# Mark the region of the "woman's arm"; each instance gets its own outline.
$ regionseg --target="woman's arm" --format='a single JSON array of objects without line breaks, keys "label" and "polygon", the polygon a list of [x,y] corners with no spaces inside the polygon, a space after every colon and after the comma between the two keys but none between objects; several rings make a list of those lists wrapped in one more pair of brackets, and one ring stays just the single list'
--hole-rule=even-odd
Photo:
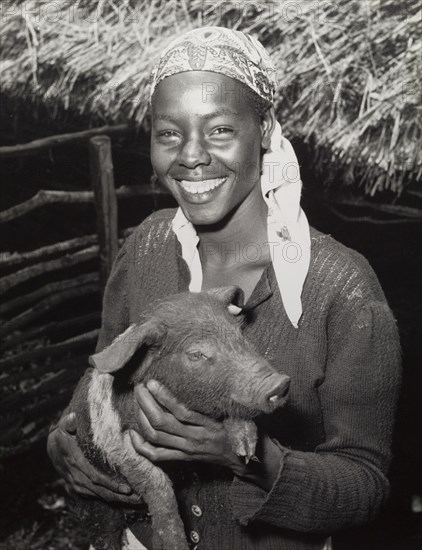
[{"label": "woman's arm", "polygon": [[278,476],[269,494],[255,485],[238,479],[233,483],[232,492],[235,514],[242,524],[257,520],[299,531],[328,532],[364,523],[372,519],[388,496],[389,484],[386,476],[390,461],[393,423],[400,382],[400,349],[396,323],[386,303],[378,300],[366,304],[352,319],[346,310],[339,313],[343,322],[328,325],[328,360],[324,381],[319,388],[322,416],[326,437],[325,442],[317,447],[314,452],[303,452],[280,447],[282,454]]}]

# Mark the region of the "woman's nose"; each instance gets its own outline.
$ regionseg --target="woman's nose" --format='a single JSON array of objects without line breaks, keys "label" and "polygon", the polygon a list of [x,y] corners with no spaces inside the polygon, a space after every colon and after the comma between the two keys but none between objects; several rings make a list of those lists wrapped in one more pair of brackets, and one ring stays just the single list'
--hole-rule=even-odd
[{"label": "woman's nose", "polygon": [[191,138],[185,142],[180,152],[179,157],[179,164],[191,169],[195,168],[200,165],[207,165],[211,163],[211,158],[209,154],[201,140],[197,138]]}]

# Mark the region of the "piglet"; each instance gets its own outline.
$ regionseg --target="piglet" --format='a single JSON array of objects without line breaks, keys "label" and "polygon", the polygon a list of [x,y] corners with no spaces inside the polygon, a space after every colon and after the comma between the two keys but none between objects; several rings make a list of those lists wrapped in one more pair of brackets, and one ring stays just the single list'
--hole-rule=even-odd
[{"label": "piglet", "polygon": [[[261,413],[270,413],[286,403],[290,380],[288,376],[276,372],[242,335],[240,318],[229,311],[241,292],[237,287],[228,287],[197,293],[182,293],[154,303],[138,323],[132,325],[106,348],[89,359],[94,369],[87,371],[76,388],[69,410],[76,412],[78,441],[86,456],[96,467],[128,482],[132,489],[146,503],[152,522],[154,550],[189,550],[171,481],[164,471],[136,452],[131,443],[128,428],[136,428],[136,404],[133,392],[134,384],[154,379],[162,383],[188,408],[224,422],[234,451],[247,461],[254,457],[258,431],[252,419]],[[121,510],[102,501],[82,499],[81,514],[92,537],[92,543],[96,549],[120,550],[122,533],[127,524]]]}]

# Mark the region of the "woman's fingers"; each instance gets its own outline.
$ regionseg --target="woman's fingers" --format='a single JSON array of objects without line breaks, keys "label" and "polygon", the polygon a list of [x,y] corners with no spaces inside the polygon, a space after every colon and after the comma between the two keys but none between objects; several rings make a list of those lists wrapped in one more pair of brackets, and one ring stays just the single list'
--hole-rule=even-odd
[{"label": "woman's fingers", "polygon": [[84,463],[84,467],[81,471],[85,479],[89,480],[94,487],[107,490],[107,492],[120,495],[127,495],[131,493],[131,487],[127,484],[121,481],[114,479],[103,473],[99,471],[89,463],[88,468]]},{"label": "woman's fingers", "polygon": [[142,499],[136,494],[123,494],[110,490],[103,486],[96,485],[89,480],[83,473],[79,473],[76,478],[71,480],[70,483],[72,490],[79,495],[86,497],[97,498],[99,497],[109,502],[127,504],[138,504]]},{"label": "woman's fingers", "polygon": [[206,416],[190,410],[182,403],[164,386],[155,380],[149,380],[147,383],[147,388],[158,402],[161,405],[173,414],[181,423],[202,426],[208,426],[212,421]]},{"label": "woman's fingers", "polygon": [[110,498],[112,501],[125,502],[124,498],[132,494],[132,488],[126,483],[113,478],[106,474],[98,470],[87,461],[84,455],[80,456],[79,452],[74,454],[73,468],[70,474],[75,489],[79,494],[85,489],[104,498]]},{"label": "woman's fingers", "polygon": [[130,495],[123,495],[111,492],[106,489],[97,487],[95,495],[96,495],[108,502],[112,502],[117,503],[128,505],[134,505],[142,503],[143,501],[142,497],[134,493]]},{"label": "woman's fingers", "polygon": [[[176,435],[181,435],[183,431],[183,426],[174,415],[163,409],[162,407],[150,392],[143,384],[139,384],[136,388],[135,393],[139,405],[138,414],[138,422],[140,426],[145,432],[150,429],[151,425],[155,430],[164,431]],[[146,417],[149,422],[144,422]]]},{"label": "woman's fingers", "polygon": [[155,398],[144,385],[138,388],[139,402],[139,407],[137,415],[138,423],[141,432],[147,440],[157,446],[177,449],[189,454],[195,453],[207,438],[206,432],[208,430],[202,425],[185,424],[181,422],[169,412],[165,411]]},{"label": "woman's fingers", "polygon": [[[140,408],[138,412],[138,417],[140,428],[146,439],[154,445],[182,451],[186,453],[192,452],[189,442],[185,437],[173,434],[166,431],[161,431],[152,426],[149,419]],[[190,430],[199,428],[193,427]],[[186,430],[186,427],[181,429]],[[165,426],[163,426],[164,430]]]},{"label": "woman's fingers", "polygon": [[140,454],[154,463],[168,461],[192,461],[193,456],[181,450],[156,446],[151,444],[138,433],[133,430],[129,431],[134,449]]}]

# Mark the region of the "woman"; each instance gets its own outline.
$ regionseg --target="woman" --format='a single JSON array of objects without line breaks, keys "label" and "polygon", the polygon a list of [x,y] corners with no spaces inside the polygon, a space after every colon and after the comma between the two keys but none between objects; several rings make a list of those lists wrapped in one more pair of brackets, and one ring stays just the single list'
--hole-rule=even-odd
[{"label": "woman", "polygon": [[[188,537],[200,549],[323,549],[331,532],[369,521],[387,498],[391,435],[399,382],[400,353],[396,325],[377,280],[363,257],[309,227],[299,203],[301,183],[295,154],[275,119],[272,101],[276,86],[274,66],[260,43],[241,32],[214,27],[194,30],[175,40],[163,53],[151,76],[152,141],[151,158],[156,175],[177,200],[180,209],[159,211],[143,222],[126,242],[118,255],[105,293],[102,328],[97,349],[102,349],[133,322],[154,298],[185,290],[195,291],[234,284],[243,288],[247,320],[244,333],[276,368],[292,377],[289,406],[259,422],[258,461],[245,465],[231,452],[222,424],[187,409],[157,383],[137,387],[139,432],[131,432],[134,448],[155,463],[174,461],[177,474],[177,494]],[[119,487],[91,467],[83,457],[72,432],[72,418],[65,416],[49,438],[49,453],[55,465],[76,492],[120,502],[137,502],[128,487]],[[142,525],[135,534],[149,549],[148,528]]]}]

